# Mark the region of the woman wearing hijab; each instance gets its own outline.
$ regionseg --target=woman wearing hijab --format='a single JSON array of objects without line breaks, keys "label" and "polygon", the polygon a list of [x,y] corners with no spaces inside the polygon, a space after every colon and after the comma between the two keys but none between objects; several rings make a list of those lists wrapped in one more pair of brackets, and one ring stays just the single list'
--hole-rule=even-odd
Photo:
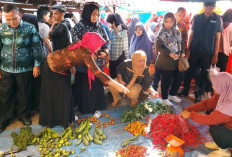
[{"label": "woman wearing hijab", "polygon": [[[162,102],[170,106],[173,104],[169,101],[169,99],[175,102],[181,102],[181,99],[177,98],[176,95],[183,78],[179,71],[177,67],[178,59],[180,55],[184,56],[183,48],[181,40],[181,34],[179,30],[178,30],[176,26],[175,17],[173,13],[169,13],[165,14],[163,23],[161,28],[160,28],[156,38],[156,47],[158,54],[155,65],[156,69],[155,68],[156,72],[158,70],[161,74],[162,72],[161,79],[161,86]],[[170,91],[169,92],[170,85],[171,87]],[[172,82],[172,87],[171,85]]]},{"label": "woman wearing hijab", "polygon": [[67,70],[76,65],[76,66],[80,66],[85,64],[88,68],[88,77],[89,87],[91,91],[91,86],[93,80],[93,83],[95,78],[94,76],[98,77],[105,85],[109,85],[108,84],[112,86],[121,92],[127,91],[127,89],[123,86],[117,83],[99,69],[95,63],[92,56],[94,55],[98,55],[97,52],[100,47],[105,44],[105,40],[98,34],[93,32],[86,32],[83,37],[82,40],[75,43],[61,50],[58,50],[53,53],[48,55],[47,59],[50,69],[54,72],[66,75]]},{"label": "woman wearing hijab", "polygon": [[[75,106],[77,103],[79,111],[83,114],[92,113],[96,111],[97,110],[101,110],[106,108],[106,104],[104,94],[104,90],[102,82],[97,78],[95,78],[95,81],[91,83],[91,91],[89,87],[88,76],[88,69],[86,65],[82,66],[80,66],[76,67],[77,71],[75,77],[75,83],[73,87]],[[104,28],[101,23],[98,22],[99,15],[99,6],[95,3],[86,3],[83,10],[81,16],[81,20],[74,27],[72,32],[73,34],[73,40],[74,42],[80,40],[82,40],[83,35],[87,32],[95,32],[101,35],[106,42],[101,48],[98,54],[98,56],[94,56],[95,60],[95,62],[102,71],[105,65],[105,59],[108,55],[108,37]]]},{"label": "woman wearing hijab", "polygon": [[116,71],[116,67],[126,59],[130,58],[129,57],[128,50],[128,42],[127,31],[127,27],[122,20],[120,15],[116,13],[112,13],[114,14],[109,14],[107,18],[107,22],[111,25],[112,29],[111,30],[110,37],[111,41],[110,48],[109,65],[110,75],[112,78],[116,78],[117,76]]},{"label": "woman wearing hijab", "polygon": [[128,26],[128,43],[130,44],[131,39],[134,34],[135,30],[135,27],[138,22],[140,22],[140,18],[139,15],[136,14],[132,16],[130,20],[130,22]]},{"label": "woman wearing hijab", "polygon": [[217,67],[221,68],[220,69],[220,71],[226,71],[226,69],[228,61],[229,56],[231,52],[232,42],[232,9],[228,9],[223,15],[222,17],[223,25],[224,29],[221,35],[221,38],[218,53],[218,60]]},{"label": "woman wearing hijab", "polygon": [[134,35],[133,35],[131,40],[130,43],[129,55],[131,56],[132,53],[138,50],[142,50],[146,53],[147,59],[147,65],[149,65],[150,64],[153,57],[153,54],[152,43],[149,39],[145,30],[144,25],[140,22],[136,24],[135,31]]},{"label": "woman wearing hijab", "polygon": [[[57,75],[65,77],[68,76],[69,69],[73,66],[77,66],[86,65],[88,68],[88,80],[89,84],[88,88],[91,89],[91,86],[94,82],[95,76],[99,78],[105,85],[110,85],[117,90],[121,92],[127,92],[128,90],[124,87],[114,81],[99,69],[95,63],[92,57],[103,44],[105,44],[105,40],[100,36],[96,33],[90,32],[84,33],[84,35],[82,40],[60,50],[57,50],[47,56],[47,62],[50,69],[45,69],[53,72],[55,76]],[[64,93],[67,92],[66,88],[61,88],[62,90],[58,90],[52,95],[47,95],[47,97],[43,96],[44,99],[49,101],[54,100],[58,97],[60,102],[63,104],[58,106],[56,103],[46,103],[46,105],[40,104],[43,110],[40,114],[40,124],[45,126],[52,127],[58,125],[65,127],[69,126],[70,118],[73,122],[74,118],[74,114],[72,113],[73,109],[73,106],[65,103],[67,98],[71,98],[70,93]],[[60,82],[56,83],[55,81],[55,86],[58,87],[62,84]],[[70,81],[66,81],[67,84],[70,84]],[[53,75],[51,75],[45,76],[43,77],[49,77]]]},{"label": "woman wearing hijab", "polygon": [[[131,57],[133,58],[130,60],[126,60],[120,64],[117,68],[117,77],[115,80],[126,87],[129,91],[126,95],[131,101],[131,106],[137,105],[138,101],[139,95],[141,91],[146,91],[148,92],[155,98],[159,96],[158,92],[155,91],[150,84],[151,84],[151,80],[148,67],[146,65],[146,55],[143,51],[139,50],[139,51],[134,52]],[[110,86],[109,87],[113,97],[113,101],[111,105],[114,106],[120,103],[121,98],[120,93]]]},{"label": "woman wearing hijab", "polygon": [[[214,96],[208,99],[192,105],[187,107],[180,115],[185,118],[190,118],[194,121],[200,124],[205,125],[210,125],[209,131],[214,141],[215,142],[205,142],[205,146],[210,149],[216,149],[216,150],[208,154],[211,157],[231,157],[231,152],[226,148],[232,148],[232,75],[225,72],[219,72],[215,69],[210,69],[210,77],[215,94]],[[199,113],[202,111],[213,111],[209,114]]]}]

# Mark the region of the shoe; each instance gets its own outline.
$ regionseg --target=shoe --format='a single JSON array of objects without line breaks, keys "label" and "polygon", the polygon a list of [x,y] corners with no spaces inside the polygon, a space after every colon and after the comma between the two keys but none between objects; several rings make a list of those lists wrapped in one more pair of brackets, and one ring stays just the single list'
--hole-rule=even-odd
[{"label": "shoe", "polygon": [[180,103],[181,102],[181,98],[180,100],[177,96],[174,96],[168,95],[168,99],[173,101],[177,103]]},{"label": "shoe", "polygon": [[208,154],[209,157],[231,157],[231,152],[227,149],[221,149],[213,151]]},{"label": "shoe", "polygon": [[205,142],[205,144],[204,144],[206,148],[211,149],[220,149],[215,142]]},{"label": "shoe", "polygon": [[195,101],[194,102],[196,103],[201,101],[201,96],[200,95],[198,96],[195,95]]},{"label": "shoe", "polygon": [[181,92],[177,93],[178,96],[183,97],[187,97],[188,96],[188,92],[185,92],[183,89]]},{"label": "shoe", "polygon": [[31,125],[32,122],[30,118],[23,117],[21,118],[17,119],[23,123],[23,124],[27,126],[30,125]]},{"label": "shoe", "polygon": [[169,106],[173,106],[173,104],[167,99],[163,99],[165,100],[161,100],[161,104],[162,103]]}]

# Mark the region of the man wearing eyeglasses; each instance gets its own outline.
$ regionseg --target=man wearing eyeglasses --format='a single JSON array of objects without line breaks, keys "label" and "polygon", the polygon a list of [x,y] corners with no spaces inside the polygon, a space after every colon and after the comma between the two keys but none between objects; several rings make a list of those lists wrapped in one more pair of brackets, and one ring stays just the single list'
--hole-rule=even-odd
[{"label": "man wearing eyeglasses", "polygon": [[7,22],[0,25],[0,68],[2,72],[0,82],[0,133],[4,130],[11,120],[16,118],[21,121],[25,125],[31,125],[31,120],[28,116],[28,112],[30,108],[32,95],[32,86],[33,78],[37,78],[40,72],[40,65],[42,57],[41,52],[41,47],[38,33],[33,25],[30,24],[21,20],[21,14],[18,7],[12,4],[6,4],[3,8],[4,15]]}]

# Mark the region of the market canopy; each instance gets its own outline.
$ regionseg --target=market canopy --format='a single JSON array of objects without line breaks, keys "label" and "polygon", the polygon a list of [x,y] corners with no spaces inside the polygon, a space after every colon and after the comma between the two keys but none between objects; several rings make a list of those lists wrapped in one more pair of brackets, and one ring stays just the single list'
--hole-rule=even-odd
[{"label": "market canopy", "polygon": [[232,0],[159,0],[162,1],[166,1],[179,2],[209,2],[222,1],[232,1]]},{"label": "market canopy", "polygon": [[101,6],[119,6],[123,4],[127,4],[129,3],[128,0],[56,0],[54,1],[61,2],[71,2],[80,3],[95,2],[99,4]]}]

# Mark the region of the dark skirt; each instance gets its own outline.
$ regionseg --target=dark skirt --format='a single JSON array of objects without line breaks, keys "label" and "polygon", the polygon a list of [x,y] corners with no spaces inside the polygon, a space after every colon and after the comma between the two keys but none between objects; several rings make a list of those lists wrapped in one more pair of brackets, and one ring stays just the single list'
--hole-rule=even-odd
[{"label": "dark skirt", "polygon": [[212,137],[214,141],[219,147],[223,149],[232,148],[232,130],[220,125],[215,125],[217,126],[210,126],[209,132],[210,132]]},{"label": "dark skirt", "polygon": [[50,127],[59,126],[63,126],[65,129],[72,122],[74,121],[74,117],[73,102],[72,90],[70,82],[70,74],[66,75],[62,75],[51,71],[48,65],[47,61],[45,61],[43,65],[42,74],[41,88],[40,107],[40,111],[39,124],[42,125]]},{"label": "dark skirt", "polygon": [[79,110],[82,114],[93,113],[97,110],[101,110],[106,109],[106,104],[104,95],[104,91],[103,84],[99,79],[95,77],[95,80],[91,82],[91,90],[90,90],[88,81],[88,77],[87,73],[77,72],[75,77],[74,92],[74,97],[76,97],[76,103],[78,107]]}]

